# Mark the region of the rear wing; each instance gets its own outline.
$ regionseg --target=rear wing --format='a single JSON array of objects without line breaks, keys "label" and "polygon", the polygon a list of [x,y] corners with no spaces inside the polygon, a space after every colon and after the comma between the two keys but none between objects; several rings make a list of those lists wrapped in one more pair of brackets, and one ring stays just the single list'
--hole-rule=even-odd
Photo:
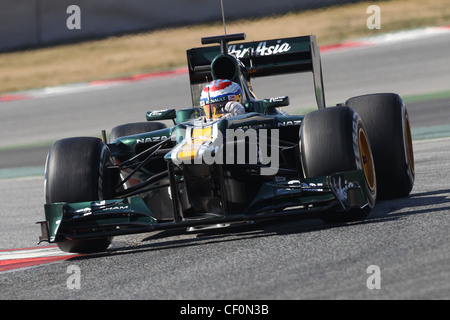
[{"label": "rear wing", "polygon": [[[320,54],[315,35],[248,42],[228,44],[228,54],[235,56],[244,66],[248,75],[253,78],[267,76],[292,73],[307,72],[312,72],[316,98],[319,108],[325,108],[325,100],[321,65]],[[191,85],[205,82],[205,79],[212,80],[211,69],[211,62],[224,51],[217,45],[191,49],[187,50],[187,55],[189,74]]]}]

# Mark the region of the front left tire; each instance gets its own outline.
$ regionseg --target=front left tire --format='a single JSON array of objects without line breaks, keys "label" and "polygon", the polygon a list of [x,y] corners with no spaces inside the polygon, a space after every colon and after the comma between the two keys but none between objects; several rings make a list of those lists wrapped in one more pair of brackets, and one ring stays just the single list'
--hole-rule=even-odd
[{"label": "front left tire", "polygon": [[361,187],[366,189],[367,205],[362,208],[355,208],[345,212],[327,212],[323,214],[322,220],[327,223],[350,221],[364,219],[375,205],[377,194],[377,183],[373,158],[370,143],[363,122],[357,113],[345,106],[339,106],[330,108],[320,109],[306,114],[301,126],[300,139],[301,158],[303,174],[306,178],[329,175],[334,173],[362,169],[364,173],[366,185]]},{"label": "front left tire", "polygon": [[[110,187],[111,183],[105,169],[111,162],[111,157],[108,149],[101,139],[88,137],[77,137],[59,140],[53,145],[47,157],[45,172],[45,197],[46,203],[65,202],[70,203],[103,200],[111,198],[112,194]],[[89,240],[60,239],[57,243],[59,247],[62,251],[79,253],[88,253],[105,251],[111,243],[112,238],[107,237]]]}]

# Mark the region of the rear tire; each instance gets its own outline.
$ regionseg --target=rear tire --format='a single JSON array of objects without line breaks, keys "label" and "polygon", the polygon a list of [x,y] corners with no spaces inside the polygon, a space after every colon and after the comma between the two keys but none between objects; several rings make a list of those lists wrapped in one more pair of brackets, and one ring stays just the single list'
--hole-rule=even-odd
[{"label": "rear tire", "polygon": [[111,142],[120,137],[138,134],[163,129],[167,127],[164,123],[156,122],[137,122],[135,123],[129,123],[117,126],[112,129],[109,137],[109,141]]},{"label": "rear tire", "polygon": [[[110,185],[109,177],[105,174],[105,169],[107,165],[111,163],[111,157],[107,147],[99,138],[83,137],[58,140],[52,147],[47,157],[45,173],[45,195],[46,203],[66,202],[70,203],[103,200],[111,198]],[[110,244],[112,239],[107,237],[90,240],[78,240],[64,239],[58,243],[60,249],[67,252],[86,253],[105,251]]]},{"label": "rear tire", "polygon": [[370,94],[351,98],[344,104],[357,112],[362,119],[370,141],[373,153],[375,165],[378,187],[378,199],[385,199],[403,197],[408,196],[413,187],[415,177],[413,147],[412,142],[410,125],[407,111],[401,99],[397,94],[388,93]]},{"label": "rear tire", "polygon": [[377,182],[375,178],[375,170],[369,141],[363,124],[359,116],[354,111],[347,107],[340,106],[331,108],[322,109],[306,114],[301,127],[300,140],[301,146],[301,157],[304,176],[309,177],[322,176],[344,171],[352,171],[358,169],[363,169],[365,174],[366,186],[368,205],[361,209],[355,209],[345,212],[328,212],[323,215],[322,220],[328,223],[363,219],[368,215],[375,204],[377,192]]}]

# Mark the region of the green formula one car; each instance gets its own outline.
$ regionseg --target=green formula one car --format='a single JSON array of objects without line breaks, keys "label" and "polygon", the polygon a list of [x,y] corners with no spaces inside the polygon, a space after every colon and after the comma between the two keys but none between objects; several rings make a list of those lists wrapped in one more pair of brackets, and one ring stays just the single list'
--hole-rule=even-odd
[{"label": "green formula one car", "polygon": [[[326,108],[319,51],[314,35],[252,42],[234,42],[245,40],[245,33],[202,38],[202,44],[213,44],[187,50],[187,56],[193,108],[179,110],[171,109],[146,112],[147,121],[121,125],[111,129],[108,142],[103,129],[103,139],[91,137],[78,137],[59,140],[51,148],[46,161],[45,180],[45,221],[40,221],[42,233],[40,240],[55,243],[64,251],[86,253],[106,250],[114,236],[177,228],[198,229],[280,217],[321,218],[326,223],[366,218],[378,199],[408,196],[414,184],[414,164],[412,142],[407,111],[400,97],[390,93],[378,93],[354,97],[337,106]],[[281,108],[290,104],[287,96],[258,100],[251,86],[251,78],[298,72],[312,72],[318,109],[305,115],[289,115]],[[242,105],[246,111],[235,116],[209,119],[200,105],[199,97],[207,82],[226,78],[242,87]]]}]

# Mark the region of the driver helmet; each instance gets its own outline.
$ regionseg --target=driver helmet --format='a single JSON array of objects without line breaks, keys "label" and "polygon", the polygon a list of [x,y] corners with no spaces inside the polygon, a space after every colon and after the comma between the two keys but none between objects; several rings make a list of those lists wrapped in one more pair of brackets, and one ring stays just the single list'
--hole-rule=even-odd
[{"label": "driver helmet", "polygon": [[207,119],[217,119],[223,116],[225,112],[225,106],[228,102],[232,101],[240,103],[243,96],[241,87],[236,83],[232,81],[223,79],[219,79],[210,82],[206,85],[201,94],[200,101],[200,105],[203,109]]}]

